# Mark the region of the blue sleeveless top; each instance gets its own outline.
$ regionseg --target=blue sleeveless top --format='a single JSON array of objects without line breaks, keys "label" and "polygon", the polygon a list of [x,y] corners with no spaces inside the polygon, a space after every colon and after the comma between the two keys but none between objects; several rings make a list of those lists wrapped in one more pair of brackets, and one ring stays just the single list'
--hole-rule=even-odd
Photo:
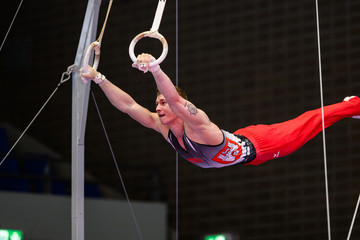
[{"label": "blue sleeveless top", "polygon": [[183,158],[196,165],[203,168],[219,168],[236,164],[240,163],[241,164],[247,163],[253,160],[256,156],[256,152],[254,147],[250,140],[245,137],[241,135],[236,135],[228,132],[224,130],[221,130],[223,134],[224,138],[223,142],[218,145],[205,145],[197,143],[188,138],[184,131],[183,137],[183,141],[186,149],[182,148],[178,141],[173,133],[169,129],[168,137],[168,141],[172,146]]}]

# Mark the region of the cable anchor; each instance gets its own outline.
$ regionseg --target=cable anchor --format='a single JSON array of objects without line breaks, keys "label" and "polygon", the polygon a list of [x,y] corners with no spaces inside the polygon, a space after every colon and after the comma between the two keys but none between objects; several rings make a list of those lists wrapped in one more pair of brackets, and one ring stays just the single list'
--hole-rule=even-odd
[{"label": "cable anchor", "polygon": [[67,68],[67,71],[63,72],[59,83],[58,86],[59,86],[63,83],[67,81],[71,78],[71,74],[79,69],[77,65],[75,64],[72,65]]}]

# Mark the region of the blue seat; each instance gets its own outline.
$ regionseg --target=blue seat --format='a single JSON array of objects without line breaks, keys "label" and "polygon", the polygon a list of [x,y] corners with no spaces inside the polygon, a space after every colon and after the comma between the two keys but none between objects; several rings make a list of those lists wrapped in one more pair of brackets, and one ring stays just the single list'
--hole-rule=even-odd
[{"label": "blue seat", "polygon": [[48,157],[47,156],[39,155],[34,155],[30,156],[26,156],[23,160],[23,172],[26,174],[30,175],[41,176],[45,175],[50,172],[49,171]]},{"label": "blue seat", "polygon": [[101,197],[100,191],[98,185],[94,183],[85,183],[84,189],[84,193],[85,197],[97,198]]},{"label": "blue seat", "polygon": [[50,179],[46,179],[50,172],[49,168],[48,159],[49,159],[47,155],[37,154],[28,154],[22,158],[22,162],[23,166],[22,171],[25,175],[41,177],[45,177],[42,179],[32,179],[30,180],[31,188],[32,191],[38,193],[42,193],[48,190],[46,189],[45,189],[47,181],[50,181]]},{"label": "blue seat", "polygon": [[65,195],[67,194],[66,189],[66,184],[62,181],[54,180],[53,182],[52,180],[51,187],[51,193],[55,195]]},{"label": "blue seat", "polygon": [[20,170],[19,171],[19,166],[18,162],[16,158],[8,157],[9,158],[5,159],[0,167],[0,173],[8,173],[19,174]]},{"label": "blue seat", "polygon": [[[29,192],[30,189],[29,182],[25,179],[20,178],[20,173],[19,166],[18,162],[16,158],[14,158],[10,157],[6,159],[0,167],[0,173],[3,174],[0,178],[0,190],[7,191],[28,192]],[[7,174],[11,175],[13,176],[7,176]]]},{"label": "blue seat", "polygon": [[31,191],[30,190],[30,187],[29,182],[25,179],[18,178],[0,177],[0,190],[5,191],[27,192]]}]

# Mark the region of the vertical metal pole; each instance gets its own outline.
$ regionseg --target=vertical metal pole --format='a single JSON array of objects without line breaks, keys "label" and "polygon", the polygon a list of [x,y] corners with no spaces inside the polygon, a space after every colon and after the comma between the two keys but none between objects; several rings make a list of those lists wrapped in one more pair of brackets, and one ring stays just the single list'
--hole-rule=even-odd
[{"label": "vertical metal pole", "polygon": [[[72,232],[72,240],[84,240],[84,142],[86,121],[90,86],[91,80],[86,85],[81,79],[78,71],[74,72],[72,77],[73,81],[72,92],[72,185],[71,191]],[[75,64],[80,67],[87,49],[90,44],[95,41],[98,18],[101,0],[89,0],[84,20],[75,60]]]}]

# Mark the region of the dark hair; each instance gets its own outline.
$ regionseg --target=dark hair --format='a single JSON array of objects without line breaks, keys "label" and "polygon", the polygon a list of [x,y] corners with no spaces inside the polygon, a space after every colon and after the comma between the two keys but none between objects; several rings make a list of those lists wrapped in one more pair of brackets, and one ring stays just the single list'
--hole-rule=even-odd
[{"label": "dark hair", "polygon": [[[187,96],[184,90],[183,91],[180,87],[176,86],[175,87],[175,88],[178,94],[185,99],[188,100]],[[157,95],[157,96],[161,94],[163,94],[158,90],[160,89],[156,89]]]}]

